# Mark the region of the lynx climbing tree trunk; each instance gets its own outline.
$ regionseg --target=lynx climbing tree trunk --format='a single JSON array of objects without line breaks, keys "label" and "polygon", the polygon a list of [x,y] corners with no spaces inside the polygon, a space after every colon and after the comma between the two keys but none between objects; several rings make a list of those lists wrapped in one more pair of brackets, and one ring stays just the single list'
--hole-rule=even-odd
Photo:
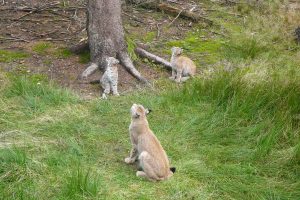
[{"label": "lynx climbing tree trunk", "polygon": [[82,77],[86,77],[94,72],[98,68],[106,68],[106,57],[114,57],[120,60],[121,65],[125,67],[127,71],[140,81],[147,82],[147,80],[137,71],[132,62],[128,54],[127,49],[127,45],[124,38],[124,32],[122,24],[121,15],[121,4],[120,0],[88,0],[87,11],[87,26],[88,40],[91,58],[90,66],[82,73]]}]

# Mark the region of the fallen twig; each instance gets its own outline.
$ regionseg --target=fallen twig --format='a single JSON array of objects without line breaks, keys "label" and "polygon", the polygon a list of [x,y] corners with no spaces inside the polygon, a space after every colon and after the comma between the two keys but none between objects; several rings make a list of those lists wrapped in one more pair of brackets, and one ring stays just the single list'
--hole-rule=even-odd
[{"label": "fallen twig", "polygon": [[47,10],[48,12],[54,15],[62,16],[63,17],[68,18],[72,20],[75,19],[67,15],[61,14],[63,13],[56,12],[52,10]]},{"label": "fallen twig", "polygon": [[39,34],[39,37],[44,37],[51,34],[58,32],[58,30],[54,30],[46,33]]},{"label": "fallen twig", "polygon": [[178,14],[172,21],[168,26],[170,27],[174,22],[180,15],[183,11],[185,9],[182,9]]},{"label": "fallen twig", "polygon": [[49,38],[41,39],[39,40],[52,41],[62,41],[71,40],[75,39],[72,37],[70,38]]},{"label": "fallen twig", "polygon": [[[154,3],[145,3],[147,4],[142,4],[143,7],[156,10],[157,9],[164,12],[168,13],[172,15],[184,18],[187,18],[197,22],[200,21],[202,21],[210,25],[214,24],[213,23],[213,21],[205,17],[189,11],[187,10],[183,10],[165,3],[158,3],[160,4]],[[181,14],[178,16],[179,12]]]},{"label": "fallen twig", "polygon": [[[80,9],[86,9],[86,7],[84,6],[74,7],[76,6],[64,7],[60,7],[56,5],[54,6],[53,6],[46,8],[40,9],[39,12],[41,11],[58,10],[70,11]],[[34,7],[9,7],[11,8],[6,8],[0,9],[0,11],[4,11],[11,10],[16,11],[29,12],[37,9]]]},{"label": "fallen twig", "polygon": [[123,14],[138,22],[140,23],[147,24],[142,20],[133,15],[129,15],[128,13],[124,12],[121,13]]},{"label": "fallen twig", "polygon": [[64,19],[58,19],[44,20],[28,19],[16,19],[12,18],[14,19],[8,18],[4,18],[0,19],[0,21],[29,21],[37,23],[45,23],[59,21],[63,21],[67,22],[70,20]]},{"label": "fallen twig", "polygon": [[18,20],[33,13],[42,11],[43,10],[50,8],[54,6],[58,6],[56,5],[60,4],[60,2],[55,2],[53,3],[47,4],[40,7],[33,8],[30,12],[23,15],[18,18],[15,19]]},{"label": "fallen twig", "polygon": [[26,40],[26,39],[14,37],[10,36],[12,37],[6,37],[4,38],[0,37],[0,41],[21,41],[29,43],[31,41]]},{"label": "fallen twig", "polygon": [[204,11],[211,12],[219,12],[224,13],[230,15],[241,17],[243,17],[243,15],[236,13],[232,13],[220,10],[216,9],[207,9]]},{"label": "fallen twig", "polygon": [[178,4],[183,4],[179,2],[176,1],[178,0],[167,0],[168,2]]},{"label": "fallen twig", "polygon": [[217,34],[215,35],[220,35],[224,37],[225,37],[227,36],[222,33],[217,32],[213,31],[209,31],[212,33]]}]

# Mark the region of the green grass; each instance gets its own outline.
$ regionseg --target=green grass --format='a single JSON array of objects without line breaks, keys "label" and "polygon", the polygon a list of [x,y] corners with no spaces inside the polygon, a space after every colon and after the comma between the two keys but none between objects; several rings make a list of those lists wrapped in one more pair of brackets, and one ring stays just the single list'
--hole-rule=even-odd
[{"label": "green grass", "polygon": [[[71,55],[72,57],[72,52],[68,49],[64,47],[56,47],[54,49],[54,45],[50,43],[48,42],[36,42],[32,47],[32,51],[40,55],[51,55],[57,58],[61,58],[65,59],[70,57]],[[57,44],[55,45],[56,46],[57,46]]]},{"label": "green grass", "polygon": [[[193,37],[191,33],[182,41],[170,41],[169,45],[184,46],[187,55],[197,55],[209,50],[210,54],[203,58],[212,62],[218,60],[214,65],[206,66],[212,68],[212,72],[197,77],[182,85],[177,85],[167,80],[156,80],[154,89],[148,88],[105,101],[97,99],[86,101],[80,100],[76,95],[47,81],[43,75],[20,75],[0,73],[0,131],[0,193],[2,199],[244,199],[300,199],[300,101],[300,85],[299,50],[290,51],[288,47],[293,45],[291,36],[281,35],[271,29],[261,28],[271,26],[264,18],[272,19],[277,16],[277,12],[264,14],[261,10],[254,12],[251,5],[248,10],[238,8],[243,13],[249,13],[247,24],[235,20],[231,30],[228,21],[218,23],[226,23],[230,38],[213,38],[206,41],[199,40],[201,33]],[[129,109],[133,103],[139,103],[154,110],[148,117],[150,126],[161,142],[177,172],[170,180],[158,183],[149,182],[135,176],[136,167],[124,164],[124,159],[129,153],[131,147],[128,131],[130,120]],[[288,30],[289,26],[283,21],[279,21],[276,30]],[[255,30],[255,35],[251,34]]]},{"label": "green grass", "polygon": [[156,32],[147,32],[147,33],[143,39],[143,41],[147,43],[148,42],[152,42],[154,40],[156,36]]},{"label": "green grass", "polygon": [[69,58],[72,54],[72,53],[69,49],[65,48],[58,48],[57,52],[56,50],[54,54],[54,55],[59,58],[65,58],[63,59]]},{"label": "green grass", "polygon": [[12,51],[4,50],[0,50],[0,63],[3,62],[1,63],[6,63],[19,60],[23,59],[29,56],[28,54],[22,51]]},{"label": "green grass", "polygon": [[129,55],[133,61],[137,60],[138,59],[137,55],[136,55],[134,50],[136,47],[136,45],[132,38],[131,38],[128,36],[126,36],[126,41],[128,48],[127,46],[127,50],[129,54]]},{"label": "green grass", "polygon": [[[222,45],[222,41],[218,39],[214,40],[209,40],[209,41],[201,39],[202,32],[195,31],[195,32],[190,33],[184,40],[168,41],[166,45],[168,49],[166,53],[170,54],[170,51],[171,47],[175,46],[183,48],[184,50],[183,54],[188,55],[188,54],[192,54],[194,58],[192,59],[199,65],[205,65],[214,63],[218,60],[220,59],[219,53],[221,45]],[[203,57],[199,58],[200,57],[198,56],[203,54],[207,56]]]},{"label": "green grass", "polygon": [[[196,79],[179,89],[162,81],[156,84],[164,84],[166,89],[160,92],[156,91],[151,94],[142,91],[108,101],[96,100],[85,102],[67,98],[68,94],[50,86],[45,93],[37,88],[31,78],[19,77],[26,90],[18,89],[13,85],[7,89],[5,97],[1,102],[4,112],[0,115],[3,138],[1,142],[1,180],[0,188],[6,200],[14,196],[26,199],[125,199],[152,199],[156,197],[163,199],[295,199],[299,196],[299,127],[294,115],[299,113],[299,105],[296,100],[300,93],[300,88],[298,82],[288,83],[284,88],[280,82],[272,82],[252,87],[248,86],[238,78],[244,72],[238,71],[232,74],[220,72],[209,79]],[[130,146],[128,132],[128,126],[130,122],[129,108],[135,101],[153,109],[153,113],[149,117],[150,125],[167,151],[172,163],[178,171],[170,181],[155,184],[136,177],[134,167],[126,165],[123,160],[129,152]],[[36,113],[36,107],[18,101],[17,97],[23,99],[40,97],[42,108]],[[55,101],[57,94],[63,96]]]},{"label": "green grass", "polygon": [[38,54],[42,55],[46,55],[52,47],[52,44],[48,42],[40,42],[36,43],[32,48],[32,51]]},{"label": "green grass", "polygon": [[76,101],[76,97],[69,92],[62,89],[58,89],[57,87],[53,85],[48,83],[45,76],[37,74],[28,76],[15,76],[11,74],[10,79],[11,85],[4,89],[3,96],[14,100],[28,109],[28,113],[34,112],[38,112],[42,111],[48,107],[54,107],[67,102],[68,104]]},{"label": "green grass", "polygon": [[257,58],[259,56],[264,53],[268,51],[267,47],[263,46],[262,46],[260,42],[253,38],[251,39],[245,39],[241,41],[230,41],[224,44],[223,47],[222,51],[223,51],[225,57],[230,60],[253,59]]}]

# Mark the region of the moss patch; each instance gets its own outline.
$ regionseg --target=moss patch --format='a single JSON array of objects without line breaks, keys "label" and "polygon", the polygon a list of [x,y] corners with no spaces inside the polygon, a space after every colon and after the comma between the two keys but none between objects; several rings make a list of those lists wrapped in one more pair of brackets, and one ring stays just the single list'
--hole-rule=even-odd
[{"label": "moss patch", "polygon": [[90,52],[89,51],[86,51],[82,52],[79,56],[79,62],[83,64],[85,64],[89,62],[90,60]]},{"label": "moss patch", "polygon": [[185,50],[184,53],[187,54],[197,54],[197,55],[201,54],[204,56],[200,58],[197,57],[195,61],[197,64],[197,62],[201,64],[209,64],[217,62],[219,59],[219,52],[218,52],[222,44],[222,41],[217,39],[213,40],[205,40],[201,38],[199,33],[190,33],[185,39],[181,40],[174,40],[166,43],[168,50],[168,52],[171,47],[175,46],[183,48]]},{"label": "moss patch", "polygon": [[59,58],[69,58],[72,54],[72,53],[69,49],[65,48],[58,48],[58,50],[54,52],[54,55]]}]

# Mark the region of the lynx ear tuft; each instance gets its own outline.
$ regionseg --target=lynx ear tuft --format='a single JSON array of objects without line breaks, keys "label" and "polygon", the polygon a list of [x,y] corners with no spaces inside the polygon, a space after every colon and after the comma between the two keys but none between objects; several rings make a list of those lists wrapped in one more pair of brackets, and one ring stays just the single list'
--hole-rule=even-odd
[{"label": "lynx ear tuft", "polygon": [[176,172],[176,167],[171,167],[170,170],[171,171],[174,173]]}]

